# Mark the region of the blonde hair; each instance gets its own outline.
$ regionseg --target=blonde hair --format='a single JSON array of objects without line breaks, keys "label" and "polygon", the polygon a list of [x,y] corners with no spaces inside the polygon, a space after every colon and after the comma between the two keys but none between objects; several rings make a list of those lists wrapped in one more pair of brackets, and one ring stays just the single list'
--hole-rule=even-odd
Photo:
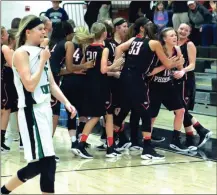
[{"label": "blonde hair", "polygon": [[90,34],[86,28],[79,27],[79,31],[77,28],[75,35],[75,38],[79,44],[89,44],[93,42],[95,40],[96,40],[100,39],[103,33],[106,32],[106,28],[104,24],[97,22],[93,24],[91,28],[91,32]]},{"label": "blonde hair", "polygon": [[16,49],[23,45],[24,45],[24,44],[26,40],[26,38],[25,31],[24,31],[28,24],[33,20],[37,18],[37,16],[33,15],[28,15],[24,17],[21,21],[19,27],[18,32],[16,36]]},{"label": "blonde hair", "polygon": [[2,35],[4,30],[5,30],[7,29],[3,26],[1,26],[1,35]]}]

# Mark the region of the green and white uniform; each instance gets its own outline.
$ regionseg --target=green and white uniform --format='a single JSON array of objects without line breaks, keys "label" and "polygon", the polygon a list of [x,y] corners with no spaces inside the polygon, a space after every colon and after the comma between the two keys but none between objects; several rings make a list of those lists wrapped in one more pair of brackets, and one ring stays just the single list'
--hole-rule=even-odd
[{"label": "green and white uniform", "polygon": [[[14,75],[14,82],[18,95],[18,109],[19,107],[18,116],[18,121],[21,137],[23,142],[25,158],[28,162],[34,161],[46,157],[55,155],[54,150],[52,136],[53,127],[52,118],[52,112],[50,104],[51,99],[50,86],[49,78],[51,74],[50,66],[48,61],[45,65],[39,82],[37,86],[33,92],[28,92],[23,85],[19,74],[14,66],[14,61],[12,67]],[[31,75],[35,73],[39,67],[40,57],[41,48],[33,46],[21,46],[18,50],[23,50],[27,52],[29,56],[29,63]]]}]

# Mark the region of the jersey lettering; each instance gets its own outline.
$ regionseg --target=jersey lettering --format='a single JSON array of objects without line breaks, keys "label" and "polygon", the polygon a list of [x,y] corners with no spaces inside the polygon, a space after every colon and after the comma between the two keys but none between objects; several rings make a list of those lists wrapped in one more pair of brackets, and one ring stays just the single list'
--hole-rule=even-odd
[{"label": "jersey lettering", "polygon": [[141,47],[143,44],[143,42],[133,42],[131,48],[128,53],[128,54],[132,55],[130,54],[134,55],[138,55],[140,51]]},{"label": "jersey lettering", "polygon": [[167,77],[169,77],[171,75],[171,71],[169,70],[165,70],[164,72],[164,76]]},{"label": "jersey lettering", "polygon": [[81,49],[77,48],[73,55],[73,58],[75,58],[75,61],[78,62],[80,58],[79,51]]},{"label": "jersey lettering", "polygon": [[89,51],[88,50],[86,54],[87,56],[87,61],[96,60],[97,54],[96,50],[95,52]]},{"label": "jersey lettering", "polygon": [[54,52],[55,49],[57,45],[56,43],[50,52]]},{"label": "jersey lettering", "polygon": [[46,85],[41,86],[42,93],[45,94],[49,94],[50,92],[50,84],[46,84]]},{"label": "jersey lettering", "polygon": [[113,53],[113,56],[115,56],[115,51],[116,45],[114,43],[110,43]]}]

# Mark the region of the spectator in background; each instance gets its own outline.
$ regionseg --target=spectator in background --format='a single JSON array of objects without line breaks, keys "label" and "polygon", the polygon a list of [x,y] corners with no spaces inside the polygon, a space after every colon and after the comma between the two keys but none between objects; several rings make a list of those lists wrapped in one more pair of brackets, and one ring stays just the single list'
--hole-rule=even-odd
[{"label": "spectator in background", "polygon": [[163,2],[158,2],[155,9],[154,18],[154,22],[158,27],[160,31],[165,27],[167,26],[168,22],[168,14],[167,10],[165,10]]},{"label": "spectator in background", "polygon": [[130,5],[129,6],[129,21],[130,23],[134,23],[138,18],[143,17],[144,17],[144,15],[151,20],[153,20],[153,13],[150,7],[151,1],[131,1]]},{"label": "spectator in background", "polygon": [[177,32],[177,30],[181,23],[189,23],[188,11],[188,7],[186,3],[186,1],[173,1],[172,3],[173,15],[172,19],[173,23],[173,27]]},{"label": "spectator in background", "polygon": [[47,10],[45,14],[45,16],[47,16],[54,24],[58,22],[67,21],[69,19],[68,15],[64,9],[59,6],[59,4],[63,1],[52,1],[52,3],[53,7]]},{"label": "spectator in background", "polygon": [[211,24],[212,20],[212,15],[209,11],[208,9],[207,9],[202,5],[193,1],[188,1],[187,4],[189,8],[188,14],[189,16],[190,22],[192,26],[192,34],[191,39],[194,43],[196,45],[200,45],[201,43],[201,37],[202,39],[202,43],[203,45],[207,45],[207,41],[211,38],[210,35],[206,36],[209,31],[210,33],[210,28],[211,30],[212,26],[208,24]]},{"label": "spectator in background", "polygon": [[[89,28],[89,30],[90,30],[93,23],[97,22],[98,19],[101,19],[99,18],[98,17],[99,14],[100,8],[104,8],[104,10],[108,9],[109,6],[109,14],[111,19],[111,1],[85,1],[84,8],[84,9],[88,9],[87,10],[84,16],[84,19]],[[101,14],[103,15],[102,12]]]},{"label": "spectator in background", "polygon": [[213,45],[217,46],[217,10],[216,6],[217,8],[217,3],[212,1],[210,1],[210,4],[209,2],[211,8],[210,11],[211,9],[212,19],[212,24],[204,24],[202,27],[202,46],[206,46]]},{"label": "spectator in background", "polygon": [[41,16],[40,18],[43,23],[45,27],[45,34],[47,35],[44,35],[48,38],[50,38],[52,33],[53,28],[52,27],[52,22],[49,18],[45,16]]},{"label": "spectator in background", "polygon": [[14,18],[11,23],[11,29],[18,29],[19,27],[19,23],[20,25],[21,18]]},{"label": "spectator in background", "polygon": [[74,20],[70,19],[67,21],[67,22],[71,24],[72,28],[75,29],[76,27]]}]

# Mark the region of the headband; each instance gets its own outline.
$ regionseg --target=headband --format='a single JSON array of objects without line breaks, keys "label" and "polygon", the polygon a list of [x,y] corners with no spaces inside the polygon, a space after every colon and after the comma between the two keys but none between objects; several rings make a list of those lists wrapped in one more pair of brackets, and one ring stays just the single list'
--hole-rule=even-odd
[{"label": "headband", "polygon": [[115,24],[114,25],[114,26],[118,26],[128,21],[124,20],[126,19],[122,19]]},{"label": "headband", "polygon": [[43,23],[38,17],[29,22],[25,29],[26,30],[30,30],[41,24],[43,24]]}]

